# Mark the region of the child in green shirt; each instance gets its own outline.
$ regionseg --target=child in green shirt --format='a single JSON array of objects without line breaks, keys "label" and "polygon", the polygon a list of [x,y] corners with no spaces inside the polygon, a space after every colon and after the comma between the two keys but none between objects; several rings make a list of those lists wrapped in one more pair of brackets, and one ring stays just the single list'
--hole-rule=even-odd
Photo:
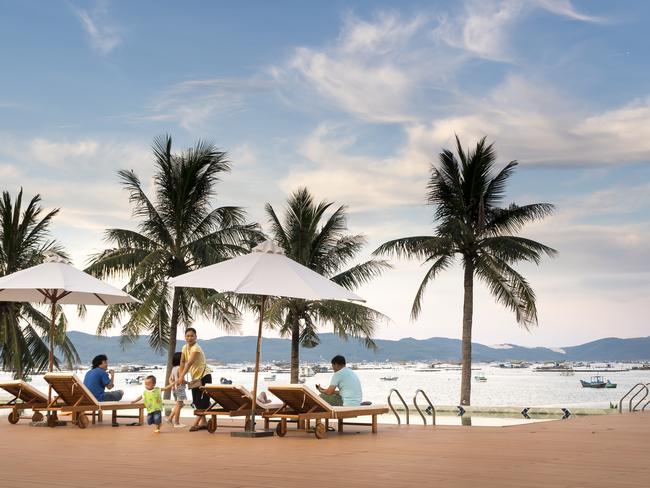
[{"label": "child in green shirt", "polygon": [[145,389],[140,397],[139,397],[131,403],[136,403],[142,400],[147,410],[147,421],[148,425],[156,425],[154,432],[159,434],[162,421],[162,412],[163,404],[161,391],[169,390],[172,386],[171,384],[161,388],[156,386],[156,376],[150,375],[145,378],[144,384]]}]

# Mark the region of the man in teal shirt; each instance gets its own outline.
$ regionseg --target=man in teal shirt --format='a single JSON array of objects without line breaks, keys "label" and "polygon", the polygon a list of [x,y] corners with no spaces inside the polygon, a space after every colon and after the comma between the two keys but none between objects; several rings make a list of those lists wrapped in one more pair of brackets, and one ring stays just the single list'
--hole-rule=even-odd
[{"label": "man in teal shirt", "polygon": [[333,358],[331,362],[334,373],[328,388],[322,388],[320,385],[316,385],[321,397],[333,406],[359,406],[362,401],[362,390],[360,381],[355,372],[346,367],[346,361],[343,356],[338,355]]}]

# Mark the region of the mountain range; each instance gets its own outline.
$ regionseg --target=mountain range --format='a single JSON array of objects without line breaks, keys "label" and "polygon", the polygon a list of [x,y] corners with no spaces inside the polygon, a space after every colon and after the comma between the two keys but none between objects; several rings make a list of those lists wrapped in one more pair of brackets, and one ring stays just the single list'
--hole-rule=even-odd
[{"label": "mountain range", "polygon": [[[461,357],[461,340],[436,337],[421,340],[410,338],[395,340],[375,340],[377,347],[375,351],[365,348],[360,341],[353,339],[345,340],[334,334],[326,333],[320,335],[320,344],[313,349],[301,348],[300,361],[326,363],[336,354],[343,354],[349,362],[418,361],[459,361]],[[531,362],[552,361],[650,361],[650,337],[624,339],[618,338],[604,338],[581,345],[558,348],[535,347],[531,348],[508,344],[489,346],[473,342],[473,360],[479,362],[527,361]],[[155,351],[148,345],[148,336],[142,336],[133,343],[122,346],[119,336],[97,336],[71,330],[68,335],[80,355],[82,362],[87,365],[96,354],[107,354],[111,363],[165,363],[165,353]],[[254,362],[256,336],[224,336],[199,342],[209,360],[227,363]],[[262,362],[285,361],[289,359],[290,343],[288,339],[264,338],[262,344]],[[179,342],[179,351],[183,342]]]}]

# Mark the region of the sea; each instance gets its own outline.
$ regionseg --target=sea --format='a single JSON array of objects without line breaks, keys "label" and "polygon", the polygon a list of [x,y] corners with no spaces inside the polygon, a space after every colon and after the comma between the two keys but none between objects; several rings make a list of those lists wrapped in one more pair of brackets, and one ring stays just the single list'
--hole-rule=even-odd
[{"label": "sea", "polygon": [[[526,368],[516,369],[502,368],[495,364],[474,363],[472,369],[472,407],[507,407],[516,412],[522,408],[556,409],[559,417],[562,408],[574,411],[588,409],[613,410],[623,395],[637,383],[650,383],[650,370],[632,370],[630,364],[611,363],[607,365],[590,365],[592,370],[601,369],[606,371],[576,372],[570,376],[555,372],[536,372],[536,365]],[[460,370],[453,365],[399,364],[364,365],[355,370],[362,383],[364,400],[386,406],[389,394],[394,405],[401,405],[398,395],[392,390],[397,390],[409,407],[413,410],[413,400],[417,390],[422,390],[437,409],[447,411],[437,415],[437,423],[460,424],[457,412],[450,408],[459,404],[460,392]],[[158,385],[163,385],[165,372],[163,365],[149,365],[137,372],[120,372],[121,365],[111,365],[116,371],[115,380],[116,388],[125,391],[124,400],[134,399],[143,391],[143,385],[128,384],[139,375],[156,375]],[[244,371],[250,364],[232,365],[211,365],[213,382],[218,384],[222,378],[253,390],[253,373]],[[269,385],[288,384],[290,379],[289,373],[270,370],[259,372],[258,391],[265,391]],[[587,380],[596,375],[617,384],[617,388],[582,388],[580,379]],[[313,387],[317,384],[328,386],[332,372],[319,373],[304,379],[307,386]],[[501,421],[474,414],[476,419],[473,425],[507,425]],[[31,385],[46,392],[48,387],[42,375],[34,375]],[[511,413],[508,425],[529,420]],[[412,410],[409,423],[423,423],[418,414]],[[386,422],[399,422],[392,412],[382,420]],[[423,410],[428,405],[420,393],[417,402]],[[0,372],[0,380],[10,380],[10,374]],[[74,372],[82,379],[87,370],[81,369]],[[183,416],[192,416],[188,406],[183,412]],[[399,413],[401,423],[405,421],[404,412]],[[477,375],[485,377],[485,381],[476,380]],[[264,365],[264,369],[272,369],[272,365]],[[0,391],[0,398],[7,397]]]}]

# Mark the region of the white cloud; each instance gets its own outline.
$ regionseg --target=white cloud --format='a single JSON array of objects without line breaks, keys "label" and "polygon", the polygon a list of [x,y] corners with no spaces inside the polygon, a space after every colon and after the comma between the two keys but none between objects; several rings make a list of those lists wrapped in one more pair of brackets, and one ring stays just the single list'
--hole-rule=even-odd
[{"label": "white cloud", "polygon": [[89,37],[92,47],[104,54],[108,54],[116,47],[120,44],[122,40],[115,25],[109,20],[107,5],[105,1],[98,1],[92,11],[85,9],[71,7],[73,12],[80,22]]},{"label": "white cloud", "polygon": [[350,15],[346,18],[339,35],[335,41],[320,49],[299,46],[285,66],[270,69],[271,74],[285,90],[287,100],[295,106],[319,106],[314,102],[313,91],[325,101],[320,109],[328,109],[331,104],[363,120],[374,122],[408,122],[414,120],[414,111],[422,100],[418,95],[424,85],[429,90],[434,90],[444,85],[460,61],[457,55],[435,48],[432,40],[427,37],[427,26],[432,20],[426,15],[416,15],[409,19],[404,19],[396,13],[385,12],[378,14],[371,22]]},{"label": "white cloud", "polygon": [[256,77],[235,79],[221,78],[191,80],[175,84],[158,95],[151,107],[149,114],[132,117],[133,120],[166,121],[176,122],[182,127],[188,130],[194,130],[203,126],[217,115],[231,115],[244,109],[246,104],[246,99],[254,94],[269,90],[273,85],[271,81]]},{"label": "white cloud", "polygon": [[424,156],[441,147],[449,147],[455,133],[464,141],[474,141],[485,135],[492,141],[496,141],[500,156],[505,160],[516,159],[530,163],[545,164],[622,164],[637,161],[647,161],[650,153],[650,97],[599,113],[588,114],[566,96],[547,86],[535,84],[518,75],[511,75],[481,100],[466,100],[454,116],[434,119],[430,124],[414,124],[407,129],[410,144]]},{"label": "white cloud", "polygon": [[350,206],[350,211],[355,212],[412,204],[423,197],[414,195],[412,185],[417,184],[423,187],[422,178],[426,176],[428,165],[423,161],[415,172],[409,163],[395,157],[377,158],[367,156],[350,154],[349,150],[354,147],[356,141],[354,137],[349,135],[349,127],[324,123],[318,126],[299,146],[298,153],[311,164],[300,163],[292,167],[281,181],[281,187],[288,193],[302,186],[307,186],[316,194],[338,202],[344,202]]},{"label": "white cloud", "polygon": [[463,11],[456,16],[440,15],[440,23],[432,32],[434,37],[452,46],[466,51],[474,56],[490,60],[512,62],[517,57],[511,49],[510,36],[517,22],[538,8],[575,21],[590,22],[601,22],[598,18],[586,15],[576,11],[569,0],[467,0]]}]

